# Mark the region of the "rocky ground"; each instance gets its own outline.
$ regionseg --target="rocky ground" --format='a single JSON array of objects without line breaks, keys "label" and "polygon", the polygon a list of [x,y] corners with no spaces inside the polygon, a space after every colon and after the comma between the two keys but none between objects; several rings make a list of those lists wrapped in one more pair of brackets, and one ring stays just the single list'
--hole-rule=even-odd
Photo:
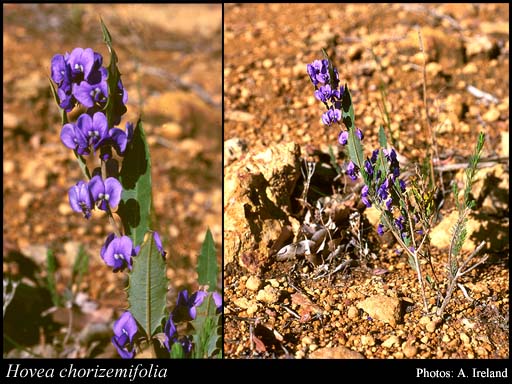
[{"label": "rocky ground", "polygon": [[[224,238],[225,356],[229,358],[460,358],[509,358],[509,70],[509,7],[505,4],[445,4],[441,5],[391,4],[354,5],[332,4],[226,4],[224,19]],[[337,174],[329,153],[330,149],[342,170],[346,157],[337,144],[338,131],[321,124],[322,105],[314,98],[305,65],[322,57],[321,48],[325,48],[352,93],[356,125],[364,131],[366,153],[376,146],[378,125],[386,123],[385,108],[390,118],[388,134],[401,157],[401,168],[410,170],[425,157],[433,142],[427,128],[429,120],[436,137],[436,176],[446,193],[438,196],[439,216],[431,231],[431,251],[435,275],[443,279],[451,231],[456,217],[450,184],[456,182],[463,186],[463,168],[476,143],[479,130],[486,133],[481,166],[472,193],[477,203],[468,223],[468,238],[463,253],[466,257],[483,241],[482,255],[488,255],[487,261],[460,280],[464,291],[458,288],[442,319],[423,313],[417,280],[404,255],[395,253],[396,245],[389,236],[379,237],[375,232],[378,216],[359,202],[358,183]],[[319,236],[318,228],[327,227],[330,241],[344,251],[327,262],[318,255],[306,258],[296,243]],[[429,310],[439,305],[432,289],[427,290]],[[423,68],[426,72],[427,115],[423,98]],[[316,168],[307,182],[307,164]],[[284,254],[278,251],[291,244],[296,247]]]},{"label": "rocky ground", "polygon": [[[127,120],[135,122],[141,114],[149,144],[152,164],[154,219],[154,229],[160,233],[168,254],[168,274],[173,292],[181,288],[197,289],[196,259],[207,229],[211,229],[220,261],[222,236],[222,145],[222,5],[159,5],[129,4],[3,5],[4,40],[3,107],[3,204],[3,265],[4,279],[22,280],[4,316],[4,333],[11,341],[4,340],[4,356],[83,357],[114,357],[118,354],[110,343],[112,324],[126,306],[124,274],[113,274],[100,259],[99,250],[110,229],[104,217],[98,212],[88,221],[70,209],[67,196],[68,188],[81,178],[81,172],[72,154],[60,141],[60,116],[49,89],[50,61],[54,54],[69,52],[76,47],[90,47],[101,53],[108,65],[108,50],[103,42],[99,19],[100,15],[110,30],[119,59],[119,65],[129,97],[127,114],[123,116],[122,128]],[[68,309],[52,309],[46,282],[47,273],[46,256],[48,250],[52,250],[58,261],[56,280],[58,294],[65,295],[71,281],[73,263],[80,245],[90,257],[89,266],[81,284],[72,287],[75,297],[71,324]],[[19,345],[14,350],[11,340]]]}]

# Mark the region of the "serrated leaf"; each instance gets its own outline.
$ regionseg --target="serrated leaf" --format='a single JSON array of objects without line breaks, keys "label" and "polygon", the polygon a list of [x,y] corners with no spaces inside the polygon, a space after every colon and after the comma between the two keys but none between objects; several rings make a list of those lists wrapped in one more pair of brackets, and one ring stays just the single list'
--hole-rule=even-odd
[{"label": "serrated leaf", "polygon": [[364,165],[363,148],[360,140],[357,136],[355,132],[354,117],[354,112],[349,89],[347,84],[345,84],[345,89],[342,98],[341,108],[342,118],[343,122],[347,128],[349,133],[348,140],[348,147],[349,157],[356,166],[362,169]]},{"label": "serrated leaf", "polygon": [[107,68],[108,72],[107,82],[109,95],[107,103],[104,108],[109,127],[114,127],[114,109],[116,105],[123,105],[122,100],[123,95],[118,93],[118,84],[121,75],[117,66],[118,58],[112,44],[113,43],[112,38],[107,28],[102,19],[100,19],[104,41],[106,44],[110,53],[110,61]]},{"label": "serrated leaf", "polygon": [[217,356],[220,352],[220,330],[221,326],[220,321],[220,314],[217,314],[217,309],[211,293],[204,299],[202,304],[197,308],[196,318],[191,323],[195,331],[193,335],[194,348],[193,351],[193,357],[198,358],[207,358]]},{"label": "serrated leaf", "polygon": [[173,343],[171,347],[170,356],[171,359],[179,359],[184,358],[184,351],[182,345],[178,342],[174,343]]},{"label": "serrated leaf", "polygon": [[129,310],[137,321],[142,326],[149,340],[153,335],[161,325],[162,320],[165,315],[166,296],[167,292],[168,280],[166,276],[166,265],[164,259],[158,250],[154,240],[153,231],[150,231],[141,247],[137,256],[133,258],[133,268],[129,275],[128,300],[130,306]]},{"label": "serrated leaf", "polygon": [[381,148],[387,148],[387,141],[384,129],[385,128],[381,125],[380,125],[378,134],[379,142]]},{"label": "serrated leaf", "polygon": [[199,256],[197,268],[198,276],[198,283],[201,285],[207,285],[209,291],[215,291],[217,284],[217,278],[218,270],[216,253],[214,241],[210,230],[208,228],[201,249]]},{"label": "serrated leaf", "polygon": [[122,220],[126,235],[131,237],[134,245],[141,244],[144,238],[145,233],[149,230],[151,223],[150,212],[151,214],[151,164],[149,150],[140,118],[135,128],[131,145],[126,151],[119,177],[121,183],[123,188],[121,199],[117,212]]},{"label": "serrated leaf", "polygon": [[73,284],[79,287],[83,276],[88,270],[89,260],[89,255],[85,251],[82,244],[79,248],[78,253],[75,259],[73,266],[72,272],[72,276],[71,280]]}]

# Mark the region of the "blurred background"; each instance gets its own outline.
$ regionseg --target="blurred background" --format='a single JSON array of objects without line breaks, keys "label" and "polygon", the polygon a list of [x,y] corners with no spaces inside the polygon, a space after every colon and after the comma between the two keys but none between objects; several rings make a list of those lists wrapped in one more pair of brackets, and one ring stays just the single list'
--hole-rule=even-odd
[{"label": "blurred background", "polygon": [[[112,324],[127,306],[125,291],[126,277],[124,273],[113,274],[100,258],[100,249],[111,228],[101,211],[96,211],[88,221],[69,207],[67,192],[83,176],[72,153],[60,141],[61,119],[49,88],[50,62],[54,55],[69,52],[75,47],[90,48],[103,55],[105,67],[110,61],[100,26],[100,16],[111,33],[124,85],[128,92],[128,110],[119,125],[123,130],[127,121],[136,122],[141,115],[149,145],[152,165],[154,219],[152,228],[159,232],[167,251],[168,274],[171,284],[169,302],[174,303],[175,292],[184,288],[197,289],[196,260],[207,229],[212,231],[220,266],[222,233],[222,149],[222,5],[64,4],[5,4],[3,8],[3,100],[3,177],[3,195],[4,357],[116,357],[117,353],[110,343]],[[14,292],[12,282],[18,283]]]}]

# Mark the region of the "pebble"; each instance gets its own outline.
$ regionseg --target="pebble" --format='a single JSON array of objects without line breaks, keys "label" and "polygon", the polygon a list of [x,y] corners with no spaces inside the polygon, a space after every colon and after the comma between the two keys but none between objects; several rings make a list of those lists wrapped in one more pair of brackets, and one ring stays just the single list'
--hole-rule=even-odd
[{"label": "pebble", "polygon": [[337,347],[329,347],[319,348],[315,351],[309,355],[309,358],[316,359],[364,359],[365,357],[360,353],[343,346],[339,346]]},{"label": "pebble", "polygon": [[161,130],[161,135],[169,139],[176,139],[180,138],[183,133],[183,129],[181,125],[175,122],[170,122],[162,125]]},{"label": "pebble", "polygon": [[361,338],[361,344],[365,346],[373,346],[375,345],[375,341],[373,337],[370,335],[362,335]]},{"label": "pebble", "polygon": [[412,358],[416,356],[418,352],[418,351],[417,347],[408,343],[402,349],[405,356],[405,357],[410,358]]},{"label": "pebble", "polygon": [[394,345],[399,345],[399,339],[396,335],[392,335],[386,339],[381,345],[385,348],[390,348]]},{"label": "pebble", "polygon": [[357,307],[362,309],[366,312],[373,318],[389,324],[394,327],[395,327],[399,319],[400,313],[400,300],[396,298],[380,295],[377,295],[370,297],[361,302],[357,304]]},{"label": "pebble", "polygon": [[3,166],[4,174],[7,174],[5,175],[12,173],[15,169],[15,162],[11,160],[4,160]]},{"label": "pebble", "polygon": [[306,336],[302,338],[301,343],[304,345],[309,345],[313,343],[313,341],[311,337],[310,336]]},{"label": "pebble", "polygon": [[259,291],[256,298],[259,301],[264,302],[268,304],[272,304],[277,302],[279,297],[278,290],[269,285],[268,284],[265,288]]},{"label": "pebble", "polygon": [[4,111],[3,116],[3,128],[6,129],[13,129],[19,126],[20,124],[20,120],[15,113],[7,112]]},{"label": "pebble", "polygon": [[350,306],[348,310],[348,318],[353,319],[358,317],[358,309],[354,306]]},{"label": "pebble", "polygon": [[259,288],[261,284],[261,280],[256,276],[250,276],[247,280],[245,284],[246,288],[249,290],[253,291],[257,291]]},{"label": "pebble", "polygon": [[489,122],[493,122],[497,121],[500,117],[500,111],[495,107],[490,107],[490,108],[482,117],[485,121]]},{"label": "pebble", "polygon": [[468,335],[466,333],[462,332],[459,335],[460,339],[464,344],[468,344],[470,343],[470,339]]},{"label": "pebble", "polygon": [[35,197],[33,193],[29,192],[24,192],[20,197],[18,201],[20,208],[24,209],[28,208],[30,204],[34,199]]},{"label": "pebble", "polygon": [[58,209],[59,214],[65,216],[71,214],[73,211],[71,207],[68,202],[64,203],[64,202],[59,204]]}]

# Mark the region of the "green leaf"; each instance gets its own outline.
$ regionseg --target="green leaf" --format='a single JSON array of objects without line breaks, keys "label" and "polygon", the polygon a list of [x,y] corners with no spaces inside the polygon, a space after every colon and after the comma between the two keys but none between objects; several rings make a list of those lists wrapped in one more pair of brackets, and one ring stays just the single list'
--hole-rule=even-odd
[{"label": "green leaf", "polygon": [[129,275],[128,298],[130,312],[145,331],[148,339],[154,334],[161,325],[162,320],[165,315],[166,296],[167,292],[168,280],[166,276],[166,265],[164,259],[158,250],[154,240],[153,231],[149,231],[143,244],[137,256],[133,257],[133,268]]},{"label": "green leaf", "polygon": [[184,358],[184,351],[182,345],[178,342],[176,342],[172,344],[170,354],[170,358],[173,359],[179,359]]},{"label": "green leaf", "polygon": [[[359,167],[359,169],[364,169],[364,164],[363,149],[361,141],[355,133],[354,116],[354,112],[350,92],[347,84],[345,84],[345,89],[342,98],[341,110],[343,122],[347,128],[349,133],[348,140],[348,147],[349,157],[355,165]],[[367,173],[362,172],[363,176]],[[365,182],[367,181],[365,178]]]},{"label": "green leaf", "polygon": [[82,244],[79,248],[77,256],[76,256],[72,271],[72,279],[71,277],[72,284],[76,284],[77,288],[80,284],[83,276],[88,270],[89,260],[89,255],[85,251]]},{"label": "green leaf", "polygon": [[221,350],[220,340],[221,342],[220,332],[221,328],[220,315],[216,313],[217,309],[211,293],[204,299],[202,304],[197,308],[196,318],[191,323],[195,331],[193,335],[193,341],[194,345],[193,354],[193,358],[204,358],[219,357]]},{"label": "green leaf", "polygon": [[384,129],[382,125],[380,125],[378,134],[379,142],[381,148],[387,148],[387,141]]},{"label": "green leaf", "polygon": [[217,286],[217,278],[218,270],[216,253],[214,241],[211,233],[208,228],[201,249],[198,261],[197,269],[198,275],[198,283],[201,285],[207,285],[209,291],[215,291]]},{"label": "green leaf", "polygon": [[107,68],[108,72],[107,84],[108,84],[109,95],[107,103],[104,109],[107,119],[109,127],[113,127],[114,116],[115,114],[114,108],[118,105],[122,105],[121,99],[123,95],[118,93],[118,83],[121,75],[117,66],[118,58],[112,44],[113,43],[112,38],[107,28],[102,19],[100,19],[103,34],[103,38],[110,52],[110,62]]},{"label": "green leaf", "polygon": [[53,306],[60,306],[61,302],[60,296],[58,294],[56,289],[56,285],[55,276],[57,268],[57,261],[54,255],[52,250],[48,249],[46,257],[47,261],[47,283],[48,289],[51,295]]},{"label": "green leaf", "polygon": [[121,200],[117,212],[122,220],[126,235],[131,237],[134,245],[141,244],[144,238],[145,233],[149,230],[151,223],[150,212],[151,214],[151,164],[149,150],[140,118],[135,128],[131,145],[126,151],[119,177],[121,183],[123,188]]}]

